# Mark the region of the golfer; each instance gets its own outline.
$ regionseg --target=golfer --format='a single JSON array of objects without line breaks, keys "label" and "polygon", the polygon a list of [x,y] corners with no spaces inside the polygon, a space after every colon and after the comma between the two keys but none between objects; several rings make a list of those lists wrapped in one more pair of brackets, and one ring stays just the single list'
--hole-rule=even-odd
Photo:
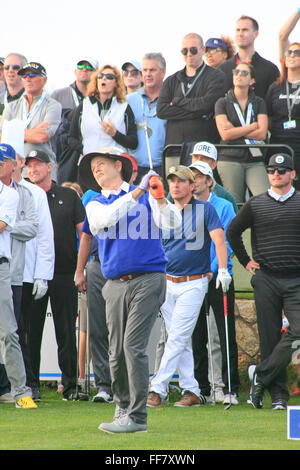
[{"label": "golfer", "polygon": [[210,203],[196,200],[193,196],[195,185],[194,175],[191,169],[179,164],[169,169],[168,179],[170,192],[176,206],[182,213],[182,226],[176,231],[172,231],[169,238],[164,239],[164,248],[168,259],[167,272],[167,291],[166,300],[161,309],[167,330],[168,337],[158,372],[152,380],[147,402],[148,407],[160,406],[163,399],[167,397],[168,384],[177,369],[179,374],[179,385],[183,391],[182,398],[173,405],[181,407],[198,406],[207,401],[207,397],[202,395],[197,381],[194,376],[194,365],[191,339],[208,285],[208,280],[212,277],[210,257],[210,247],[212,239],[215,245],[219,267],[216,285],[222,284],[223,289],[228,290],[231,279],[227,269],[227,247],[222,224],[215,209]]},{"label": "golfer", "polygon": [[[300,344],[300,245],[300,193],[294,190],[293,183],[295,173],[293,160],[288,154],[275,154],[269,159],[267,171],[271,187],[268,191],[251,198],[242,208],[230,224],[227,230],[227,238],[240,263],[253,275],[251,281],[254,290],[261,355],[261,364],[249,367],[249,377],[251,382],[250,401],[255,408],[261,408],[262,404],[264,389],[268,389],[272,399],[272,409],[286,409],[286,405],[289,395],[286,383],[286,368]],[[242,239],[242,234],[247,228],[251,228],[252,251],[253,259],[247,254]],[[281,337],[282,317],[283,310],[290,325],[286,334]]]},{"label": "golfer", "polygon": [[109,334],[109,358],[113,397],[116,404],[114,419],[109,423],[101,423],[99,427],[103,432],[116,433],[147,432],[147,410],[146,406],[149,378],[148,361],[146,350],[151,330],[159,310],[165,299],[166,281],[166,259],[161,241],[160,228],[170,229],[181,225],[181,215],[177,208],[165,199],[162,183],[157,181],[156,188],[151,191],[154,197],[148,193],[150,177],[157,174],[151,170],[143,178],[138,188],[128,184],[132,171],[132,161],[123,156],[115,149],[107,148],[85,155],[80,164],[80,173],[85,174],[87,187],[91,187],[94,178],[101,187],[103,191],[86,205],[87,219],[83,227],[86,232],[89,224],[90,231],[98,240],[98,250],[103,274],[107,281],[102,291],[106,304],[106,317]]}]

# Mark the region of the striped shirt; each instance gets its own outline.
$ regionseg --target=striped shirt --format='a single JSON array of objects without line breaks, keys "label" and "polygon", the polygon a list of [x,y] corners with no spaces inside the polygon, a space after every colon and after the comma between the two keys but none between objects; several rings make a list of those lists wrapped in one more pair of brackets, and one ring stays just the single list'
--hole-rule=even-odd
[{"label": "striped shirt", "polygon": [[296,191],[284,202],[273,199],[268,192],[261,194],[250,199],[242,208],[230,224],[227,230],[227,238],[232,248],[241,264],[246,267],[250,259],[242,240],[242,234],[247,228],[251,228],[252,258],[259,264],[261,269],[279,277],[300,277],[300,193]]}]

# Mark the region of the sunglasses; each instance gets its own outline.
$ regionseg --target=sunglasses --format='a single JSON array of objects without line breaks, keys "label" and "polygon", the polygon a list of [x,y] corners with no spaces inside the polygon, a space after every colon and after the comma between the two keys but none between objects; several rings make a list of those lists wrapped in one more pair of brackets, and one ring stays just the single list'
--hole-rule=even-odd
[{"label": "sunglasses", "polygon": [[137,76],[140,72],[136,69],[132,69],[134,70],[125,70],[123,73],[124,76]]},{"label": "sunglasses", "polygon": [[28,77],[33,78],[39,75],[39,74],[32,72],[28,73],[27,73],[23,75],[22,76],[23,80],[24,79]]},{"label": "sunglasses", "polygon": [[9,70],[11,68],[12,70],[16,70],[16,71],[21,69],[21,66],[16,64],[12,65],[4,65],[4,69],[7,70]]},{"label": "sunglasses", "polygon": [[268,174],[274,174],[276,170],[278,173],[278,174],[282,175],[289,171],[291,171],[290,169],[282,167],[270,167],[272,166],[268,167],[267,168],[266,170]]},{"label": "sunglasses", "polygon": [[285,52],[285,56],[290,57],[293,55],[296,57],[300,57],[300,49],[296,50],[288,50]]},{"label": "sunglasses", "polygon": [[97,77],[99,79],[101,79],[105,77],[109,80],[113,80],[115,79],[115,75],[111,73],[104,73],[100,72]]},{"label": "sunglasses", "polygon": [[184,56],[188,54],[189,51],[192,55],[196,55],[199,51],[200,50],[196,47],[191,47],[189,48],[183,48],[181,51],[181,52]]},{"label": "sunglasses", "polygon": [[89,64],[77,64],[77,69],[82,70],[84,70],[84,68],[88,71],[94,71],[94,67],[93,67]]},{"label": "sunglasses", "polygon": [[223,52],[224,50],[220,48],[212,48],[214,49],[210,49],[206,51],[204,55],[207,56],[209,54],[214,54],[218,52]]},{"label": "sunglasses", "polygon": [[236,69],[232,70],[233,74],[233,75],[237,76],[240,75],[244,77],[248,76],[249,75],[249,71],[247,70],[243,70]]}]

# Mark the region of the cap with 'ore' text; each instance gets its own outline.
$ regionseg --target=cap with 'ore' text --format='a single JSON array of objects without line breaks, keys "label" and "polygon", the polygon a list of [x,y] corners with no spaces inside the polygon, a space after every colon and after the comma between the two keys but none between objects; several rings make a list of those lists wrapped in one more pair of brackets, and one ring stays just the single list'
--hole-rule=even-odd
[{"label": "cap with 'ore' text", "polygon": [[24,75],[28,72],[34,72],[39,75],[43,77],[47,77],[47,73],[45,67],[39,63],[35,62],[30,62],[26,64],[18,71],[18,75]]},{"label": "cap with 'ore' text", "polygon": [[202,141],[204,142],[199,142],[194,145],[193,151],[191,155],[199,155],[206,156],[216,161],[217,159],[217,151],[216,147],[212,144],[208,142]]}]

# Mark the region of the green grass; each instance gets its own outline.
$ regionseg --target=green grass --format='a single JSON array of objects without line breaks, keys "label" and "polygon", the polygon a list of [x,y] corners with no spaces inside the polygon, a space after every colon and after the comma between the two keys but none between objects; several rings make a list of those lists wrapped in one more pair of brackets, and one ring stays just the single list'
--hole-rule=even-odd
[{"label": "green grass", "polygon": [[[94,404],[91,399],[87,402],[64,402],[56,392],[42,387],[42,400],[37,410],[17,410],[13,404],[0,404],[0,450],[163,450],[293,450],[300,448],[299,441],[287,441],[286,424],[286,412],[271,410],[269,396],[265,397],[263,410],[256,410],[246,403],[247,394],[243,393],[240,397],[241,404],[225,411],[221,405],[210,406],[206,405],[189,409],[175,408],[172,403],[176,397],[171,397],[171,404],[148,410],[148,433],[109,435],[97,429],[101,421],[111,421],[114,413],[114,404]],[[289,404],[300,405],[300,396],[292,396]]]}]

